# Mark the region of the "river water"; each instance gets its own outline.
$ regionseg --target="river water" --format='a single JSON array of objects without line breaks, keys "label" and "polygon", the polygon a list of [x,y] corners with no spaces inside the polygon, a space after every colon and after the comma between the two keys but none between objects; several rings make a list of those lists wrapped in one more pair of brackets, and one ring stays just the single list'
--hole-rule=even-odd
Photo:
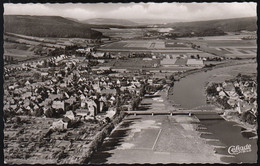
[{"label": "river water", "polygon": [[[232,155],[235,157],[222,157],[221,160],[228,163],[255,163],[257,160],[257,139],[248,139],[256,135],[249,132],[243,132],[246,130],[235,123],[226,121],[218,115],[213,113],[214,114],[196,114],[195,116],[200,120],[203,132],[207,132],[212,134],[204,134],[200,137],[210,140],[207,143],[218,146],[222,146],[222,148],[216,148],[216,153],[223,155],[228,155],[228,148],[231,146],[240,146],[251,145],[251,152],[241,153],[236,155]],[[217,108],[206,103],[205,85],[209,82],[221,82],[225,80],[233,78],[239,73],[243,74],[252,73],[256,73],[256,64],[243,64],[245,65],[232,66],[221,68],[214,69],[210,71],[193,74],[181,79],[180,81],[175,83],[174,88],[170,92],[169,99],[172,100],[176,104],[180,104],[180,108],[191,109],[200,109],[211,110]]]},{"label": "river water", "polygon": [[222,68],[218,68],[205,72],[201,72],[193,74],[181,79],[180,81],[176,82],[172,91],[173,95],[169,95],[169,99],[174,101],[175,104],[180,104],[180,107],[186,109],[215,109],[212,106],[207,104],[206,101],[205,87],[208,82],[222,82],[228,79],[234,78],[238,73],[244,74],[251,73],[256,73],[256,69],[257,65],[255,64],[243,64],[245,65],[230,66]]},{"label": "river water", "polygon": [[[221,160],[227,163],[255,163],[257,160],[257,139],[248,139],[251,137],[256,136],[252,133],[248,132],[242,132],[246,130],[235,123],[226,121],[220,116],[212,111],[212,113],[206,113],[194,114],[200,121],[199,128],[199,132],[207,134],[201,134],[201,137],[205,139],[207,143],[213,146],[217,146],[215,149],[215,153],[222,155]],[[210,71],[193,74],[181,79],[180,81],[175,83],[173,90],[172,88],[173,95],[169,95],[169,99],[174,101],[174,103],[182,105],[180,107],[188,109],[193,108],[202,109],[213,109],[217,108],[210,105],[207,105],[204,87],[208,81],[223,81],[227,79],[231,78],[239,73],[243,74],[248,73],[256,72],[256,64],[246,65],[232,66],[223,68],[215,69]],[[127,130],[118,130],[111,135],[103,144],[101,149],[91,158],[90,163],[105,163],[112,154],[109,151],[116,149],[122,142],[127,135]],[[228,152],[229,147],[238,145],[240,146],[251,145],[251,152],[241,153],[232,156]],[[123,127],[131,126],[133,122],[125,123],[125,121]]]}]

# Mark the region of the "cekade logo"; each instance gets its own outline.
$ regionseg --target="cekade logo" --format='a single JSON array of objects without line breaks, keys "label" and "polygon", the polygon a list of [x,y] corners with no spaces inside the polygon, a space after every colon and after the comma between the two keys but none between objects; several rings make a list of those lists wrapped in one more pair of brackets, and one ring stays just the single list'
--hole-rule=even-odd
[{"label": "cekade logo", "polygon": [[229,147],[228,149],[228,153],[232,155],[236,155],[242,153],[251,152],[252,151],[251,146],[252,145],[248,144],[244,146],[236,145],[238,146],[234,146],[234,145]]}]

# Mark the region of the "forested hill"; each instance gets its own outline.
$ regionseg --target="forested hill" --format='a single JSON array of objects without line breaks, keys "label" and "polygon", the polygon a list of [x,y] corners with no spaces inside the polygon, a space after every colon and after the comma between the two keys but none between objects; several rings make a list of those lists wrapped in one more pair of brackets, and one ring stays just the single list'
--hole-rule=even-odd
[{"label": "forested hill", "polygon": [[102,33],[97,31],[91,30],[91,29],[90,25],[84,24],[58,16],[40,16],[18,15],[5,15],[4,18],[4,31],[7,32],[25,35],[31,36],[42,37],[58,37],[65,38],[69,37],[92,38],[98,38],[102,36]]},{"label": "forested hill", "polygon": [[94,19],[90,19],[82,21],[83,22],[88,24],[101,25],[117,25],[121,26],[119,25],[124,26],[135,26],[139,25],[139,24],[132,21],[121,19],[116,19],[100,18],[96,18]]},{"label": "forested hill", "polygon": [[229,19],[213,20],[205,21],[187,22],[171,23],[166,25],[167,27],[171,27],[179,29],[184,28],[203,29],[209,29],[207,28],[217,29],[221,30],[225,32],[234,32],[244,30],[252,31],[256,31],[257,29],[257,18],[255,17],[247,17],[245,18],[237,18]]}]

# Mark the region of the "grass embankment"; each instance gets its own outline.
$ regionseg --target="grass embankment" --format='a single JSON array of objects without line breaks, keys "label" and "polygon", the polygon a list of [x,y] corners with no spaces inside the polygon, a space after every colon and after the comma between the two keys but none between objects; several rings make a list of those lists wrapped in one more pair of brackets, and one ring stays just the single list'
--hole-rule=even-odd
[{"label": "grass embankment", "polygon": [[179,78],[177,79],[180,79],[186,77],[186,76],[200,72],[204,72],[202,71],[206,72],[206,71],[215,69],[225,67],[238,65],[250,63],[253,63],[253,61],[245,60],[235,60],[237,61],[232,61],[224,62],[220,64],[218,64],[214,66],[210,67],[206,67],[197,69],[188,70],[183,72],[184,73],[178,74],[178,72],[176,76]]},{"label": "grass embankment", "polygon": [[125,116],[125,114],[126,113],[122,112],[117,116],[108,124],[99,132],[94,136],[93,140],[89,143],[88,148],[88,150],[84,152],[83,157],[80,162],[81,163],[88,163],[90,158],[93,154],[93,153],[98,151],[98,150],[101,146],[105,138],[109,136],[111,132],[116,126],[116,125],[120,123]]}]

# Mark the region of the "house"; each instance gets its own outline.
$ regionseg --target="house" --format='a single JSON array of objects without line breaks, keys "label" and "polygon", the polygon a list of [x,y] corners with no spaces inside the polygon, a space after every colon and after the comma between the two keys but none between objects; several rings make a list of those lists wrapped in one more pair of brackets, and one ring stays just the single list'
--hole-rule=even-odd
[{"label": "house", "polygon": [[54,122],[53,123],[51,127],[52,129],[62,131],[66,130],[68,126],[68,122],[63,122],[62,120],[58,120],[60,121]]},{"label": "house", "polygon": [[162,66],[168,67],[173,66],[178,66],[176,65],[175,64],[177,59],[175,58],[171,59],[165,58],[161,60],[160,63]]},{"label": "house", "polygon": [[252,109],[252,106],[251,106],[247,103],[240,100],[239,100],[237,104],[237,108],[236,109],[238,112],[240,114],[244,112]]},{"label": "house", "polygon": [[189,66],[198,67],[203,67],[204,66],[203,61],[204,60],[194,59],[188,59],[186,64]]},{"label": "house", "polygon": [[120,73],[124,73],[127,72],[127,69],[121,69],[119,68],[115,69],[116,68],[112,69],[112,71]]},{"label": "house", "polygon": [[111,94],[115,95],[116,93],[116,89],[102,89],[101,92],[101,94]]},{"label": "house", "polygon": [[144,61],[151,61],[153,59],[151,58],[143,58]]},{"label": "house", "polygon": [[75,120],[76,118],[75,117],[75,113],[74,115],[73,111],[67,111],[65,115],[63,116],[69,118],[71,120]]},{"label": "house", "polygon": [[59,99],[63,96],[60,94],[49,94],[49,99],[53,100],[52,101],[56,99]]},{"label": "house", "polygon": [[97,61],[100,63],[105,63],[105,60],[103,59],[98,59]]},{"label": "house", "polygon": [[84,119],[88,116],[89,112],[88,109],[77,109],[76,112],[76,116],[79,116],[84,118]]},{"label": "house", "polygon": [[97,53],[92,53],[92,56],[97,58],[100,57],[104,57],[104,54],[106,53],[100,52],[95,52]]},{"label": "house", "polygon": [[86,101],[88,107],[89,113],[90,111],[90,116],[96,116],[97,114],[97,105],[96,104],[93,100],[89,99]]},{"label": "house", "polygon": [[110,118],[110,119],[114,116],[116,112],[114,108],[110,108],[108,109],[110,110],[106,111],[106,115],[105,116]]},{"label": "house", "polygon": [[234,87],[239,87],[239,84],[236,80],[234,83]]},{"label": "house", "polygon": [[41,76],[48,76],[48,73],[47,72],[43,72],[42,71]]},{"label": "house", "polygon": [[64,105],[64,101],[53,101],[52,108],[58,109],[62,109],[65,110]]},{"label": "house", "polygon": [[231,99],[230,99],[227,101],[230,106],[235,107],[237,102],[237,100]]},{"label": "house", "polygon": [[152,85],[153,84],[153,80],[152,79],[148,79],[148,82],[147,80],[148,84]]},{"label": "house", "polygon": [[23,94],[22,94],[21,98],[22,96],[22,99],[24,99],[32,96],[32,92],[27,92]]},{"label": "house", "polygon": [[234,98],[238,97],[238,96],[233,85],[234,84],[229,84],[231,83],[227,84],[224,88],[224,91],[227,93],[229,97],[234,97]]},{"label": "house", "polygon": [[29,80],[28,79],[25,83],[26,87],[27,86],[31,84]]},{"label": "house", "polygon": [[224,98],[222,97],[227,96],[227,95],[223,90],[219,92],[219,94],[220,98]]},{"label": "house", "polygon": [[105,71],[111,70],[111,67],[107,66],[102,66],[98,68],[98,70]]},{"label": "house", "polygon": [[219,86],[215,89],[219,92],[224,89],[220,86]]}]

